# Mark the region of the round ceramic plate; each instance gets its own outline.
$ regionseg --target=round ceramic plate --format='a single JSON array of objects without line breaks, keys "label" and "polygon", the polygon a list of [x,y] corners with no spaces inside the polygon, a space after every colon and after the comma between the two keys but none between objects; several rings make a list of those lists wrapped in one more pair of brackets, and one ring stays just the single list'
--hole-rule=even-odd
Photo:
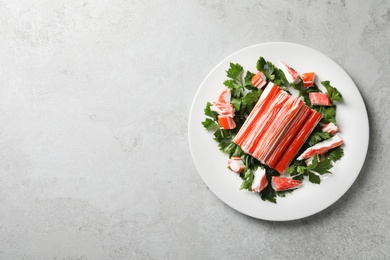
[{"label": "round ceramic plate", "polygon": [[[236,210],[249,216],[265,220],[282,221],[300,219],[318,213],[334,203],[349,189],[356,179],[363,165],[367,153],[369,136],[369,126],[366,108],[358,89],[346,72],[330,58],[313,49],[297,44],[281,42],[271,42],[254,45],[241,50],[231,55],[218,64],[207,76],[199,87],[192,104],[189,119],[188,131],[190,148],[193,160],[198,171],[204,181],[211,191],[225,203]],[[320,81],[327,80],[343,94],[344,102],[337,105],[337,121],[341,130],[340,135],[344,141],[344,157],[335,164],[331,174],[318,185],[305,180],[303,187],[283,197],[278,197],[276,204],[261,200],[258,194],[244,190],[240,190],[241,178],[236,174],[227,169],[228,156],[219,150],[217,144],[213,139],[213,133],[205,130],[200,122],[205,121],[204,109],[207,102],[215,101],[224,88],[223,82],[227,79],[226,74],[230,62],[241,64],[245,70],[256,72],[256,63],[260,55],[280,68],[280,61],[284,61],[300,73],[312,71],[316,72],[316,85],[321,86]]]}]

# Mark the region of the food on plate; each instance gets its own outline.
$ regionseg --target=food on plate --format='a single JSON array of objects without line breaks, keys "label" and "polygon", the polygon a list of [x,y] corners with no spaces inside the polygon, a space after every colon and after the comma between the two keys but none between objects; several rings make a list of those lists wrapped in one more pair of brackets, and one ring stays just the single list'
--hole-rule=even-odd
[{"label": "food on plate", "polygon": [[218,102],[222,103],[226,103],[230,104],[231,98],[231,90],[227,88],[225,88],[221,93],[219,97]]},{"label": "food on plate", "polygon": [[262,88],[267,84],[266,77],[263,72],[259,71],[252,77],[251,81],[253,85],[257,88]]},{"label": "food on plate", "polygon": [[313,86],[315,76],[315,72],[306,72],[308,73],[303,73],[302,76],[303,86],[307,88],[311,87],[312,86]]},{"label": "food on plate", "polygon": [[239,63],[231,63],[227,71],[227,80],[223,82],[224,87],[214,101],[207,102],[204,112],[207,117],[202,123],[206,130],[214,130],[214,139],[217,143],[220,151],[228,155],[228,169],[238,174],[242,181],[240,189],[259,194],[261,200],[277,203],[277,198],[304,186],[304,182],[308,181],[315,184],[320,184],[323,180],[322,175],[330,174],[334,163],[342,158],[344,154],[343,149],[344,142],[338,133],[340,130],[337,124],[336,115],[337,102],[344,102],[341,93],[327,81],[321,81],[321,86],[316,84],[316,72],[307,72],[300,74],[284,62],[281,62],[281,68],[276,67],[273,63],[260,56],[256,64],[256,72],[246,71]]},{"label": "food on plate", "polygon": [[334,135],[334,136],[330,138],[316,144],[306,149],[297,159],[298,160],[306,159],[315,155],[321,155],[330,150],[331,149],[335,148],[343,144],[343,141],[339,135]]},{"label": "food on plate", "polygon": [[309,95],[310,101],[313,105],[320,106],[331,106],[332,104],[329,98],[329,97],[326,93],[314,92],[310,92]]},{"label": "food on plate", "polygon": [[296,84],[300,82],[301,80],[301,79],[298,73],[292,68],[285,63],[286,62],[281,61],[281,66],[286,78],[290,84]]},{"label": "food on plate", "polygon": [[220,115],[228,115],[233,117],[234,115],[234,109],[232,104],[223,102],[213,102],[213,107],[212,105],[211,110],[216,112]]},{"label": "food on plate", "polygon": [[339,130],[338,126],[333,123],[334,122],[330,122],[326,124],[322,127],[322,131],[325,132],[326,132],[333,135],[334,134],[338,132]]},{"label": "food on plate", "polygon": [[232,171],[238,173],[242,172],[245,168],[245,165],[240,157],[236,156],[232,157],[228,160],[228,168]]},{"label": "food on plate", "polygon": [[272,183],[275,190],[276,191],[283,191],[290,190],[298,188],[302,185],[302,181],[298,180],[295,180],[291,178],[285,177],[273,176],[272,179]]},{"label": "food on plate", "polygon": [[[289,164],[293,159],[310,134],[322,117],[320,113],[308,107],[303,101],[292,95],[286,93],[273,83],[269,83],[258,102],[233,140],[233,142],[240,146],[243,151],[251,155],[262,163],[275,169],[282,174],[288,168]],[[295,147],[295,149],[287,149],[291,147]],[[274,163],[271,167],[271,161]],[[291,136],[294,132],[295,136]],[[296,128],[299,124],[299,129]]]},{"label": "food on plate", "polygon": [[218,115],[218,122],[221,128],[222,129],[231,130],[229,129],[234,129],[236,126],[236,124],[234,120],[233,116],[229,115]]},{"label": "food on plate", "polygon": [[264,168],[260,168],[260,166],[254,173],[254,177],[251,188],[253,192],[262,192],[264,189],[268,184],[268,182],[266,174],[266,170]]},{"label": "food on plate", "polygon": [[292,160],[292,155],[296,155],[307,139],[313,130],[313,125],[315,125],[320,121],[321,117],[320,113],[311,112],[307,118],[307,122],[304,128],[301,129],[296,137],[293,141],[288,147],[280,161],[279,161],[275,167],[276,170],[281,173],[284,173],[285,169],[289,166]]},{"label": "food on plate", "polygon": [[234,129],[236,127],[236,123],[233,118],[232,116],[228,115],[219,115],[218,118],[218,122],[222,130],[223,129],[230,130],[230,129]]}]

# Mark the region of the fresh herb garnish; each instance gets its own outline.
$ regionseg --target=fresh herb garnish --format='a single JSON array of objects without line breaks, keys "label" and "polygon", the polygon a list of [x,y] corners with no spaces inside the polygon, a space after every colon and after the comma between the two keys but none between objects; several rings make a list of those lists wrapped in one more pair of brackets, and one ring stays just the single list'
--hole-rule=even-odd
[{"label": "fresh herb garnish", "polygon": [[333,105],[336,102],[342,102],[343,100],[343,98],[341,94],[337,89],[332,86],[331,86],[329,81],[322,81],[321,84],[326,88],[327,92],[328,95]]}]

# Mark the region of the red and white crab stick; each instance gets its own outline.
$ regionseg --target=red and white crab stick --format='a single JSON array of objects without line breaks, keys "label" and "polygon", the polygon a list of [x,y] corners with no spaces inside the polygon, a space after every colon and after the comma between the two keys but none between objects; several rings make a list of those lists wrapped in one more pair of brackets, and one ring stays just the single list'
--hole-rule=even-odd
[{"label": "red and white crab stick", "polygon": [[315,72],[306,72],[308,73],[303,73],[302,76],[303,86],[307,88],[311,87],[312,86],[313,86],[315,76]]},{"label": "red and white crab stick", "polygon": [[296,84],[300,82],[301,80],[301,79],[298,73],[292,68],[282,61],[281,62],[281,66],[282,70],[284,73],[288,82],[292,84]]},{"label": "red and white crab stick", "polygon": [[303,101],[294,97],[295,96],[289,96],[288,99],[278,113],[268,125],[263,137],[260,142],[256,145],[256,149],[253,153],[254,158],[259,158],[262,163],[269,164],[268,158],[270,154],[274,154],[274,149],[278,146],[284,143],[286,138],[285,134],[287,129],[292,123],[297,115],[299,111],[304,105]]},{"label": "red and white crab stick", "polygon": [[263,72],[259,71],[252,77],[251,81],[254,86],[259,89],[264,87],[267,84],[266,77]]},{"label": "red and white crab stick", "polygon": [[302,128],[311,114],[311,110],[308,106],[304,106],[301,110],[297,116],[294,121],[292,121],[284,136],[283,142],[282,142],[276,147],[274,151],[270,156],[266,158],[271,168],[275,168],[277,165],[279,161],[284,155],[287,149],[291,144],[296,137],[298,133]]},{"label": "red and white crab stick", "polygon": [[264,168],[260,168],[260,166],[254,173],[254,178],[252,183],[252,187],[251,187],[253,192],[260,192],[268,185],[268,181],[266,177],[266,171]]},{"label": "red and white crab stick", "polygon": [[245,169],[245,165],[240,157],[236,156],[234,156],[229,159],[228,160],[228,166],[233,172],[240,173]]},{"label": "red and white crab stick", "polygon": [[296,137],[290,145],[274,169],[278,171],[280,173],[284,173],[287,169],[292,161],[299,151],[318,123],[321,120],[322,116],[321,114],[314,110],[311,110],[311,112],[309,116],[307,121],[302,128],[298,133]]},{"label": "red and white crab stick", "polygon": [[244,123],[239,132],[233,140],[233,142],[237,144],[241,144],[255,127],[254,126],[258,123],[260,118],[269,107],[273,100],[275,96],[281,92],[281,89],[276,85],[272,83],[268,83],[267,87],[264,90],[258,101],[252,111],[247,118]]},{"label": "red and white crab stick", "polygon": [[322,131],[325,132],[326,132],[332,135],[338,132],[339,130],[338,126],[333,123],[334,122],[328,122],[330,123],[326,124],[322,127]]},{"label": "red and white crab stick", "polygon": [[310,103],[311,101],[312,105],[326,106],[331,106],[332,104],[329,98],[329,97],[326,93],[316,92],[310,92],[309,95]]},{"label": "red and white crab stick", "polygon": [[343,144],[343,141],[339,135],[334,135],[334,136],[330,138],[318,143],[304,151],[297,159],[300,160],[305,159],[311,157],[313,157],[315,154],[320,155],[325,153],[331,149],[335,148]]}]

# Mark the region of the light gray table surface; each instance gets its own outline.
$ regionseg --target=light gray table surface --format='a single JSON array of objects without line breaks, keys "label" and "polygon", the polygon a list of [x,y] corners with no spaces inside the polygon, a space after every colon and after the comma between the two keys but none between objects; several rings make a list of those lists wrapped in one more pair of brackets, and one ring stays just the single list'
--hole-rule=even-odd
[{"label": "light gray table surface", "polygon": [[[389,221],[390,209],[389,144],[390,44],[390,2],[386,0],[272,1],[223,1],[219,0],[179,1],[112,1],[106,0],[0,1],[0,259],[390,259]],[[200,177],[191,158],[188,139],[188,121],[191,104],[197,90],[206,75],[225,57],[247,46],[270,41],[282,41],[302,44],[320,51],[338,63],[352,78],[362,95],[368,111],[370,127],[370,142],[366,161],[355,183],[341,199],[325,210],[308,218],[285,222],[265,221],[249,217],[234,210],[217,198]]]}]

